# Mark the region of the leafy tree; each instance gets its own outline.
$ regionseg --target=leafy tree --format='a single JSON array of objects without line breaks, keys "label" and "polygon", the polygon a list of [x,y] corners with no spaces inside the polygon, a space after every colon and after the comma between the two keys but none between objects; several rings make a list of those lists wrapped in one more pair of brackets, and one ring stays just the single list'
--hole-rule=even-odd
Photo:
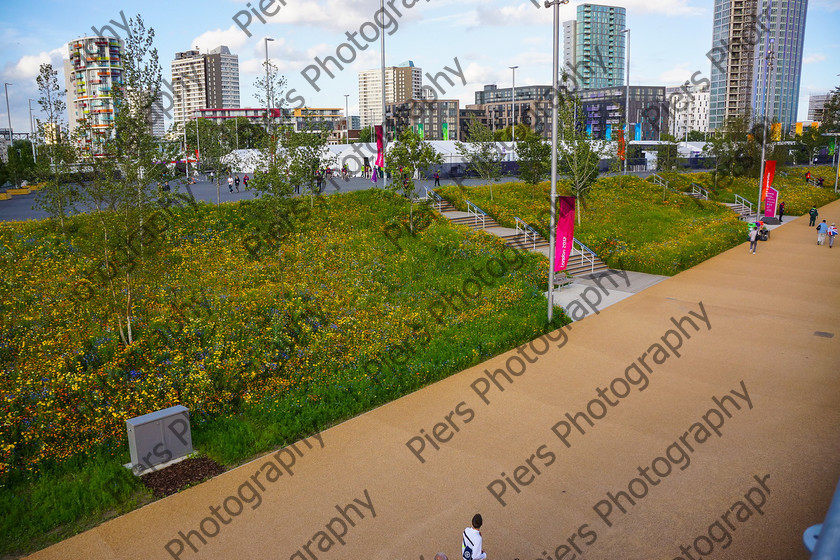
[{"label": "leafy tree", "polygon": [[558,100],[559,137],[557,146],[558,154],[558,173],[564,176],[571,182],[573,195],[577,198],[577,216],[579,226],[581,222],[582,206],[591,187],[599,175],[600,155],[607,147],[607,142],[590,138],[586,131],[583,111],[580,100],[574,95],[560,93]]},{"label": "leafy tree", "polygon": [[415,189],[414,178],[416,170],[423,170],[431,166],[443,164],[443,156],[439,153],[412,128],[406,128],[400,136],[399,140],[391,145],[386,162],[386,169],[394,179],[389,185],[389,189],[402,194],[409,199],[413,199]]},{"label": "leafy tree", "polygon": [[188,153],[194,154],[196,149],[199,154],[198,166],[205,169],[215,170],[214,179],[217,191],[217,204],[220,204],[221,185],[226,175],[234,170],[238,162],[232,160],[230,156],[235,146],[235,137],[228,134],[223,126],[206,119],[199,118],[187,123],[186,130]]},{"label": "leafy tree", "polygon": [[28,140],[20,140],[14,140],[7,150],[7,167],[9,175],[14,181],[17,186],[21,185],[23,181],[31,182],[36,175],[35,164],[32,149],[32,143]]},{"label": "leafy tree", "polygon": [[319,123],[313,122],[307,122],[301,131],[288,130],[283,136],[283,146],[286,160],[285,165],[290,184],[303,186],[305,191],[310,195],[310,207],[314,207],[314,194],[320,194],[319,175],[321,184],[327,179],[324,171],[326,167],[335,168],[338,160],[326,148],[330,135],[330,131]]},{"label": "leafy tree", "polygon": [[[485,125],[473,117],[467,125],[467,136],[469,143],[456,142],[456,149],[467,163],[469,169],[476,173],[480,178],[489,183],[498,180],[501,175],[501,162],[504,156],[497,148],[493,132]],[[492,184],[490,184],[491,201],[493,196],[492,189]]]},{"label": "leafy tree", "polygon": [[671,134],[662,134],[660,139],[663,143],[658,146],[657,153],[657,171],[669,171],[675,169],[677,166],[677,160],[679,155],[678,150],[678,144],[676,139]]},{"label": "leafy tree", "polygon": [[[722,127],[709,136],[704,155],[715,158],[715,180],[716,184],[720,173],[724,173],[730,176],[744,176],[758,174],[761,156],[761,138],[763,134],[763,127],[761,123],[757,124],[750,130],[749,115],[734,116],[727,120]],[[772,151],[772,145],[768,143],[769,151]]]},{"label": "leafy tree", "polygon": [[706,141],[707,133],[699,131],[693,130],[688,132],[688,142],[702,142]]},{"label": "leafy tree", "polygon": [[375,142],[375,137],[373,132],[370,127],[365,127],[360,130],[359,139],[359,143],[368,143]]},{"label": "leafy tree", "polygon": [[830,94],[830,96],[824,106],[822,121],[820,127],[824,132],[840,132],[840,86],[836,86]]},{"label": "leafy tree", "polygon": [[796,140],[800,147],[800,152],[805,160],[803,163],[810,164],[821,150],[829,145],[828,137],[823,136],[820,128],[808,126],[804,128],[802,134],[796,136]]},{"label": "leafy tree", "polygon": [[550,172],[550,167],[551,147],[550,142],[545,142],[541,136],[529,131],[525,136],[517,145],[517,150],[519,158],[520,173],[524,181],[532,186],[532,198],[536,197],[536,185],[546,178]]},{"label": "leafy tree", "polygon": [[[506,126],[505,128],[498,130],[493,133],[494,140],[500,142],[511,142],[511,126]],[[532,130],[526,125],[518,122],[515,126],[515,136],[517,142],[525,138]]]}]

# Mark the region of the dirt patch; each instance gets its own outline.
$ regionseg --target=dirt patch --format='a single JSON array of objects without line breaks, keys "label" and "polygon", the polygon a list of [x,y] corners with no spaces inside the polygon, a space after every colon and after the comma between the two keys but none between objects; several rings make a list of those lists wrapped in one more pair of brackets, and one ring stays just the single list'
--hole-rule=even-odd
[{"label": "dirt patch", "polygon": [[224,468],[214,461],[208,458],[190,458],[161,470],[144,475],[140,477],[144,485],[151,489],[155,496],[159,498],[174,494],[187,487],[218,475],[224,472]]}]

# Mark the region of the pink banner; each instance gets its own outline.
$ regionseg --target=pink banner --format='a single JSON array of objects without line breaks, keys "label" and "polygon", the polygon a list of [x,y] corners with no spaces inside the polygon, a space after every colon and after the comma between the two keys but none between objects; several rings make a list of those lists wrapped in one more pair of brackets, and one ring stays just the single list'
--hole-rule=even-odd
[{"label": "pink banner", "polygon": [[[761,199],[764,200],[767,194],[768,187],[769,189],[773,183],[776,166],[776,160],[769,160],[765,162],[764,176],[763,174],[762,180]],[[759,206],[760,208],[761,201],[759,201]]]},{"label": "pink banner", "polygon": [[563,271],[567,268],[570,255],[573,247],[575,210],[576,197],[558,197],[556,236],[555,247],[555,272]]},{"label": "pink banner", "polygon": [[767,217],[775,217],[776,215],[778,196],[778,191],[772,187],[768,187],[766,194],[764,216]]},{"label": "pink banner", "polygon": [[374,126],[375,132],[377,148],[377,154],[375,162],[375,166],[380,168],[384,167],[383,127],[381,126]]}]

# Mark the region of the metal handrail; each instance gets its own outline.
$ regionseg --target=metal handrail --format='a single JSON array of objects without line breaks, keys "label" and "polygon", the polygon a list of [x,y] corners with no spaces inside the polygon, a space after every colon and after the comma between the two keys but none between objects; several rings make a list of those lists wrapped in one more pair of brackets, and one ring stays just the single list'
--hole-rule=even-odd
[{"label": "metal handrail", "polygon": [[427,188],[429,187],[424,187],[426,194],[426,200],[432,199],[434,201],[431,205],[439,210],[437,211],[442,211],[443,202],[443,198],[437,193],[432,189]]},{"label": "metal handrail", "polygon": [[573,239],[572,255],[576,252],[580,255],[582,259],[590,262],[591,267],[590,274],[594,273],[595,260],[597,257],[596,253],[590,249],[576,238]]},{"label": "metal handrail", "polygon": [[692,185],[692,194],[701,195],[705,200],[709,200],[709,191],[693,182]]},{"label": "metal handrail", "polygon": [[486,228],[485,221],[487,215],[484,211],[470,201],[466,200],[468,214],[474,216],[474,223],[476,223],[480,220],[482,225],[482,229]]},{"label": "metal handrail", "polygon": [[753,204],[752,202],[737,194],[735,194],[735,200],[737,204],[744,206],[749,209],[749,214],[753,214]]},{"label": "metal handrail", "polygon": [[538,232],[525,222],[519,218],[515,216],[516,231],[518,236],[521,233],[525,238],[525,243],[527,243],[529,235],[532,237],[533,243],[533,249],[537,248],[536,247],[537,237],[539,236]]}]

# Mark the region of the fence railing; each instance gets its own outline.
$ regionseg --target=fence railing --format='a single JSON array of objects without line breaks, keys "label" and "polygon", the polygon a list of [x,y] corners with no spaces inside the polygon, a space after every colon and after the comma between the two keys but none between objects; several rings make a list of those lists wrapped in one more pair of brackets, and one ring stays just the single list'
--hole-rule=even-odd
[{"label": "fence railing", "polygon": [[590,262],[590,274],[594,273],[595,262],[597,258],[597,254],[576,238],[573,238],[573,243],[572,254],[580,254],[582,261]]},{"label": "fence railing", "polygon": [[736,194],[735,197],[735,202],[743,206],[748,209],[748,214],[751,215],[754,213],[754,207],[753,203],[740,195]]},{"label": "fence railing", "polygon": [[535,249],[536,248],[537,238],[539,236],[538,232],[525,222],[519,218],[515,217],[516,230],[517,234],[517,239],[520,234],[524,237],[524,243],[527,244],[530,236],[532,242],[532,248]]},{"label": "fence railing", "polygon": [[705,200],[709,200],[709,191],[693,182],[692,185],[692,194],[697,195],[701,197]]},{"label": "fence railing", "polygon": [[482,225],[482,229],[486,228],[485,227],[485,222],[487,215],[484,211],[470,201],[466,200],[468,214],[474,217],[474,223],[476,224],[480,221]]},{"label": "fence railing", "polygon": [[426,194],[426,200],[432,200],[432,206],[438,210],[438,211],[442,211],[443,202],[443,198],[437,193],[432,189],[427,188],[429,187],[424,187]]}]

